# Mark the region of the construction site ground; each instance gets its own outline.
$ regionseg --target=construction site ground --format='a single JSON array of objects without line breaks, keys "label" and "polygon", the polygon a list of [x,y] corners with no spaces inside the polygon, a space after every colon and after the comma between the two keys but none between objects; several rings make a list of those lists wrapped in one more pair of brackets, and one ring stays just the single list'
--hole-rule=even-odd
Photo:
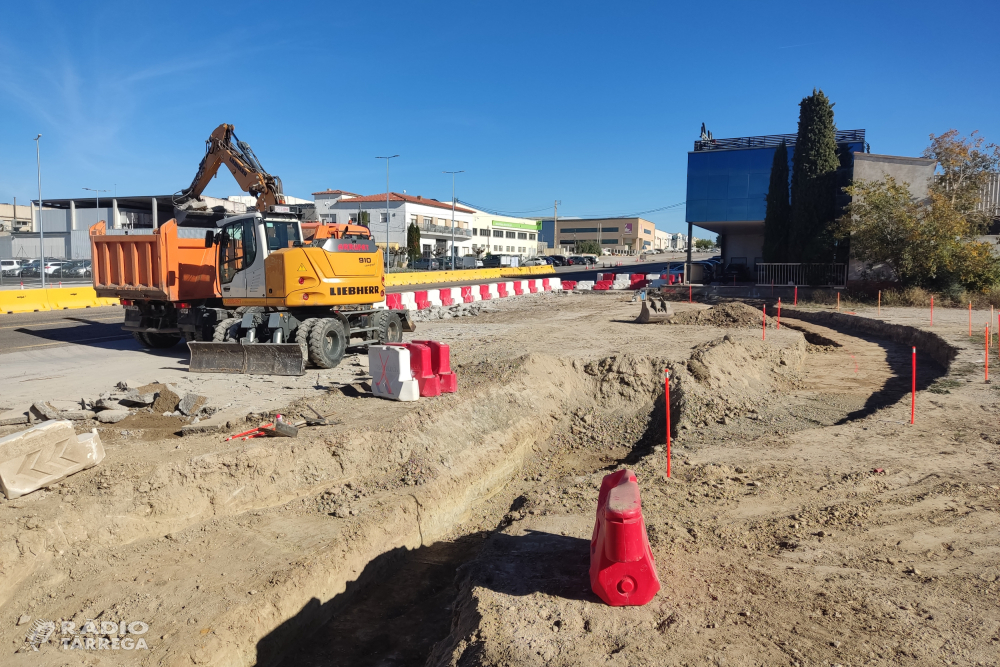
[{"label": "construction site ground", "polygon": [[[965,310],[936,310],[932,329],[925,310],[889,309],[859,314],[939,335],[934,354],[918,349],[916,424],[910,425],[910,348],[896,328],[875,336],[838,323],[786,317],[761,340],[759,305],[726,304],[689,324],[633,324],[639,308],[627,292],[512,297],[473,317],[422,323],[411,337],[448,342],[460,392],[407,404],[372,398],[365,355],[351,355],[337,368],[296,378],[189,374],[183,347],[152,354],[99,321],[104,339],[0,352],[0,417],[21,413],[35,400],[71,402],[96,397],[119,382],[171,382],[210,398],[219,432],[179,436],[189,418],[138,413],[119,423],[97,426],[108,454],[103,463],[52,488],[0,503],[0,649],[3,665],[797,665],[997,665],[1000,652],[1000,484],[997,386],[983,380],[984,313],[969,337]],[[591,592],[587,574],[598,487],[604,475],[625,465],[636,470],[662,590],[646,607],[609,608]],[[38,620],[73,622],[78,629],[90,620],[147,623],[146,650],[62,649],[61,630],[35,652],[24,639]],[[312,416],[312,407],[339,423],[302,429],[295,439],[224,440],[280,411],[291,419]],[[664,368],[672,369],[673,470],[665,477]],[[60,325],[23,318],[9,324],[58,337]],[[708,305],[674,302],[678,316]]]}]

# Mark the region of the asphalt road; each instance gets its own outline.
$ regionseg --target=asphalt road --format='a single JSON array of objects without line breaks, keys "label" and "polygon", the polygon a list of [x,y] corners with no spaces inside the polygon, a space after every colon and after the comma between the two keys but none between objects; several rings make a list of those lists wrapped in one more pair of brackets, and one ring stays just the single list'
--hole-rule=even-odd
[{"label": "asphalt road", "polygon": [[131,334],[122,331],[123,311],[120,306],[18,314],[0,315],[0,355],[31,350],[41,350],[73,344],[85,344],[127,339],[131,339]]}]

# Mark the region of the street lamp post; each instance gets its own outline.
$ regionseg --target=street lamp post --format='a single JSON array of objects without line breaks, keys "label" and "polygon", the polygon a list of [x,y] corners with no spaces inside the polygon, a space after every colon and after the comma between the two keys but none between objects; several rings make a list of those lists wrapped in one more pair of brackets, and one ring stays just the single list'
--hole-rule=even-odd
[{"label": "street lamp post", "polygon": [[386,159],[386,233],[385,260],[385,273],[389,273],[389,262],[388,258],[389,252],[389,234],[390,230],[389,221],[390,217],[389,208],[389,199],[390,195],[389,190],[389,160],[393,158],[399,157],[399,154],[391,156],[377,156],[376,159]]},{"label": "street lamp post", "polygon": [[40,183],[40,155],[39,140],[42,135],[38,134],[35,139],[36,145],[36,158],[38,191],[38,227],[40,242],[40,263],[39,267],[41,282],[41,288],[45,290],[45,265],[44,258],[45,254],[44,249],[44,235],[42,219],[42,201]]},{"label": "street lamp post", "polygon": [[464,173],[463,169],[458,171],[445,171],[442,173],[451,174],[453,178],[452,217],[451,221],[452,233],[451,262],[451,270],[455,271],[455,202],[456,204],[455,195],[455,175],[458,173]]},{"label": "street lamp post", "polygon": [[106,192],[109,190],[105,190],[89,188],[84,187],[83,189],[87,191],[91,191],[95,192],[95,225],[99,220],[99,196],[100,192]]}]

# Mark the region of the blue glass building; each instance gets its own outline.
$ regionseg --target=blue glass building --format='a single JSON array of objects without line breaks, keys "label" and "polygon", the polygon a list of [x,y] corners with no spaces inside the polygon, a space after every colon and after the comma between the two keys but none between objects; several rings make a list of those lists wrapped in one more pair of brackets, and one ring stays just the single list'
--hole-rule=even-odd
[{"label": "blue glass building", "polygon": [[[762,256],[767,193],[775,150],[784,140],[788,150],[789,174],[791,174],[796,134],[719,139],[698,140],[688,155],[688,170],[686,208],[686,220],[689,224],[689,233],[694,225],[719,234],[724,262],[744,263],[752,268]],[[864,130],[837,131],[836,138],[841,165],[838,175],[838,187],[849,185],[853,172],[853,154],[866,150]]]}]

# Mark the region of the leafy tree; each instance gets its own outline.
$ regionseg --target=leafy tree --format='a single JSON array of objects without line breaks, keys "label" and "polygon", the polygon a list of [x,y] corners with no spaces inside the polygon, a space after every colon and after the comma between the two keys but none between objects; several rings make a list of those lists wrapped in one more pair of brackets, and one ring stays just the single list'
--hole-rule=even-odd
[{"label": "leafy tree", "polygon": [[984,291],[1000,282],[1000,262],[993,255],[989,244],[975,241],[979,229],[969,218],[955,207],[947,193],[933,187],[928,199],[921,203],[912,197],[907,183],[900,183],[888,175],[885,180],[857,181],[845,190],[853,199],[838,224],[835,234],[840,238],[850,237],[852,256],[870,266],[885,264],[904,285],[916,285],[928,287],[948,287],[957,283],[970,290]]},{"label": "leafy tree", "polygon": [[577,241],[575,245],[575,254],[588,254],[601,255],[601,249],[596,240],[584,240],[582,241]]},{"label": "leafy tree", "polygon": [[789,254],[788,245],[791,206],[789,196],[789,175],[786,143],[782,141],[773,158],[766,202],[766,211],[764,223],[765,230],[763,250],[763,258],[765,262],[787,262]]},{"label": "leafy tree", "polygon": [[821,90],[814,90],[813,94],[801,100],[791,182],[791,202],[788,241],[788,261],[831,261],[833,257],[832,225],[836,216],[836,190],[835,175],[839,165],[835,135],[833,105]]},{"label": "leafy tree", "polygon": [[697,239],[694,245],[696,249],[703,250],[710,250],[716,246],[716,241],[708,239]]},{"label": "leafy tree", "polygon": [[986,222],[984,214],[975,214],[975,208],[980,202],[982,190],[990,174],[997,171],[1000,161],[1000,147],[994,144],[989,144],[975,131],[967,138],[960,136],[957,130],[952,129],[939,136],[930,135],[931,144],[924,152],[924,157],[937,160],[939,172],[932,182],[930,190],[948,199],[952,207],[962,214],[975,217],[975,223],[982,224]]},{"label": "leafy tree", "polygon": [[414,261],[421,256],[420,237],[420,229],[416,224],[411,222],[407,229],[406,246],[408,256],[411,262]]}]

